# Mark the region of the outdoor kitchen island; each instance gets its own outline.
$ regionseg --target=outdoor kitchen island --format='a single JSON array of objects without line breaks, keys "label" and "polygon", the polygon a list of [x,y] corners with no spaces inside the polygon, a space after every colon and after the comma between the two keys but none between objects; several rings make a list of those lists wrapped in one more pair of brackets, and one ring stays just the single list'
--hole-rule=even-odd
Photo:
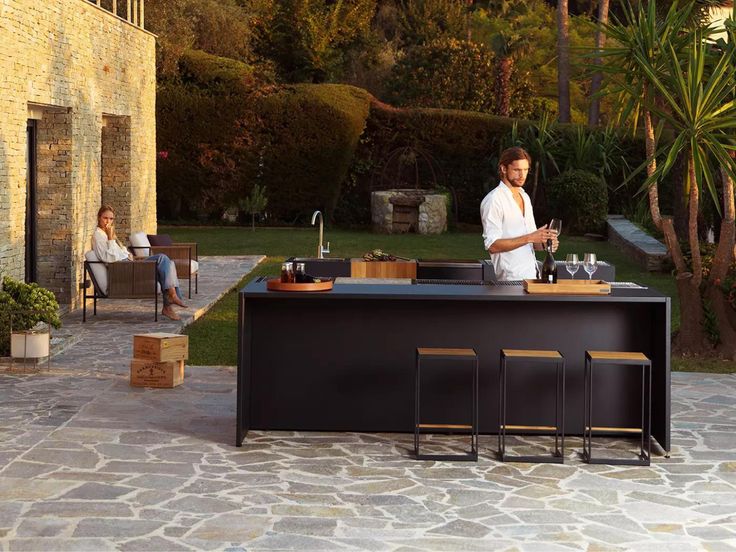
[{"label": "outdoor kitchen island", "polygon": [[[527,294],[521,285],[426,285],[407,283],[336,283],[333,290],[322,292],[293,292],[267,291],[265,278],[258,278],[244,287],[239,293],[239,334],[236,444],[240,446],[249,430],[297,430],[413,433],[414,429],[415,355],[416,347],[474,348],[480,360],[480,433],[495,434],[498,430],[499,402],[499,349],[558,349],[566,359],[566,392],[565,433],[581,436],[583,429],[583,375],[585,350],[638,351],[652,360],[652,435],[668,454],[670,449],[670,298],[650,289],[613,289],[609,296],[559,296]],[[631,366],[597,366],[594,379],[593,420],[594,426],[641,427],[641,370]],[[547,366],[515,363],[508,376],[508,424],[549,425],[554,415],[554,371]],[[458,363],[435,366],[430,377],[421,376],[431,389],[422,395],[422,412],[441,423],[470,423],[470,378]]]}]

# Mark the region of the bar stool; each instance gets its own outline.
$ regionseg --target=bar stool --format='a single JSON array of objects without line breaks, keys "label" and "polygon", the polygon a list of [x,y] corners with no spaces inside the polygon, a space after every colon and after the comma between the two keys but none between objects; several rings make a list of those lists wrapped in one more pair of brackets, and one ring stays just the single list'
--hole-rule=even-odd
[{"label": "bar stool", "polygon": [[[585,388],[584,392],[585,404],[583,443],[583,458],[587,463],[596,464],[650,466],[651,448],[651,362],[644,354],[638,352],[586,351],[585,356]],[[596,364],[641,366],[641,402],[642,406],[641,417],[641,428],[635,428],[593,426],[592,416],[593,388],[593,369]],[[592,458],[592,435],[594,431],[619,433],[640,434],[641,437],[639,459],[599,458]]]},{"label": "bar stool", "polygon": [[[502,349],[500,353],[499,388],[499,457],[501,461],[521,462],[564,463],[564,448],[565,438],[564,425],[565,403],[565,358],[559,351]],[[552,364],[556,367],[555,426],[538,425],[534,426],[524,425],[507,425],[507,399],[506,395],[507,363],[514,360],[521,360]],[[531,455],[506,455],[506,434],[507,430],[518,431],[554,431],[555,439],[555,448],[551,456]]]},{"label": "bar stool", "polygon": [[[478,382],[479,372],[477,355],[473,349],[435,348],[416,348],[415,406],[414,456],[417,460],[433,460],[444,461],[448,460],[465,461],[477,461],[478,457]],[[437,359],[466,361],[472,367],[471,410],[471,424],[430,424],[421,422],[420,397],[421,371],[421,360]],[[471,434],[470,451],[464,454],[421,454],[419,446],[421,430],[459,430],[463,431],[470,430]]]}]

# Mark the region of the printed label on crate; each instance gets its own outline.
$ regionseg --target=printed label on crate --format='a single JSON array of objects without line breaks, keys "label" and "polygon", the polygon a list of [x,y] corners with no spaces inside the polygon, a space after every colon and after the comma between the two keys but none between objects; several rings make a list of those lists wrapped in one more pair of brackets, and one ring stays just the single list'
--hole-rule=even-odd
[{"label": "printed label on crate", "polygon": [[[154,378],[152,377],[160,378],[166,375],[167,370],[157,364],[153,363],[151,364],[143,365],[136,370],[136,376],[141,377],[141,378],[145,377]],[[148,372],[148,374],[145,373]]]}]

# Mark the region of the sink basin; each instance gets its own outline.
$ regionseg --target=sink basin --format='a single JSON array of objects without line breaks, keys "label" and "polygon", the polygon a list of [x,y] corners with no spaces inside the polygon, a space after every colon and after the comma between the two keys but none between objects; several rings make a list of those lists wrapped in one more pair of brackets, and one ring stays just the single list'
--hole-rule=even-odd
[{"label": "sink basin", "polygon": [[305,257],[292,257],[286,260],[288,261],[309,263],[314,262],[318,263],[327,262],[332,262],[330,261],[339,262],[344,262],[350,260],[347,258],[342,258],[330,257],[321,259],[317,258]]},{"label": "sink basin", "polygon": [[305,272],[311,276],[324,277],[349,277],[351,274],[351,266],[350,259],[346,258],[337,258],[333,257],[320,259],[308,257],[291,257],[286,261],[301,262],[305,263]]}]

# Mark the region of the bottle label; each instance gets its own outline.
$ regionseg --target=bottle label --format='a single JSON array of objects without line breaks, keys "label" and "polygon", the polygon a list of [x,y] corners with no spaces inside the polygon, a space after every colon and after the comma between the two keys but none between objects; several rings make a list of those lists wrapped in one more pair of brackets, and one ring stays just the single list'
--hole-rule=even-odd
[{"label": "bottle label", "polygon": [[548,276],[548,281],[549,283],[553,283],[553,276],[554,275],[550,274]]}]

